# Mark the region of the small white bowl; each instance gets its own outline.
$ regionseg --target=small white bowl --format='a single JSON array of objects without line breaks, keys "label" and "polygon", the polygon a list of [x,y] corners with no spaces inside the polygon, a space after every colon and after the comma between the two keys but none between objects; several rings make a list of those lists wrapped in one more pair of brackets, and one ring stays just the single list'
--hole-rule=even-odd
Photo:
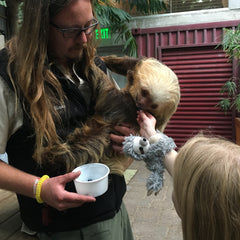
[{"label": "small white bowl", "polygon": [[79,177],[74,180],[75,187],[78,194],[85,195],[89,195],[95,197],[99,196],[103,194],[107,191],[108,187],[108,176],[110,171],[108,167],[104,164],[98,163],[90,163],[78,167],[73,170],[73,172],[80,171],[81,171],[81,173]]}]

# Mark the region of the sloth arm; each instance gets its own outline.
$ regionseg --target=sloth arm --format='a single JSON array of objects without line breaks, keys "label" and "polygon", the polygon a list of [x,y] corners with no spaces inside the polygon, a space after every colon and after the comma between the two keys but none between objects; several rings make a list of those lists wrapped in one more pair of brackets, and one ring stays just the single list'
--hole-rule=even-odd
[{"label": "sloth arm", "polygon": [[142,58],[137,58],[125,56],[123,57],[118,57],[114,55],[110,55],[108,56],[102,56],[101,58],[110,70],[115,73],[125,76],[127,76],[128,71],[130,70],[134,70],[135,66]]}]

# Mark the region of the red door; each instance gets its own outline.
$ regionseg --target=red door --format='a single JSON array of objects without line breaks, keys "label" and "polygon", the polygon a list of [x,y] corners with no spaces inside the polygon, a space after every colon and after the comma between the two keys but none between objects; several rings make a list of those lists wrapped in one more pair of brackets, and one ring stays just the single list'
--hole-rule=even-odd
[{"label": "red door", "polygon": [[202,131],[223,136],[229,139],[232,139],[232,112],[224,113],[216,106],[222,96],[219,93],[222,86],[232,75],[232,65],[229,63],[222,50],[214,47],[198,47],[196,48],[166,49],[162,51],[162,61],[172,69],[177,75],[179,79],[181,91],[181,97],[180,104],[177,111],[170,121],[165,131],[170,136],[174,137],[177,146],[181,146],[188,138],[200,131]]},{"label": "red door", "polygon": [[171,68],[177,75],[179,79],[181,90],[181,100],[177,111],[171,119],[164,132],[172,137],[179,147],[190,137],[201,131],[217,134],[235,141],[235,130],[233,122],[234,116],[234,112],[225,113],[221,111],[216,106],[222,96],[219,92],[224,83],[234,75],[233,66],[228,60],[222,50],[216,47],[220,44],[224,32],[224,28],[236,28],[240,21],[227,21],[225,22],[218,22],[157,28],[139,29],[133,29],[133,35],[135,36],[138,46],[138,52],[139,56],[155,57]]}]

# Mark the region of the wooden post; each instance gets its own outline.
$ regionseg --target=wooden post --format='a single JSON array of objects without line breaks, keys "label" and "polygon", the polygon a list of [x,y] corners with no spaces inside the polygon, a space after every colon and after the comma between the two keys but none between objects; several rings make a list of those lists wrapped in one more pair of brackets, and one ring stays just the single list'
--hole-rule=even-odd
[{"label": "wooden post", "polygon": [[236,144],[240,145],[240,118],[235,118],[235,124],[236,138]]}]

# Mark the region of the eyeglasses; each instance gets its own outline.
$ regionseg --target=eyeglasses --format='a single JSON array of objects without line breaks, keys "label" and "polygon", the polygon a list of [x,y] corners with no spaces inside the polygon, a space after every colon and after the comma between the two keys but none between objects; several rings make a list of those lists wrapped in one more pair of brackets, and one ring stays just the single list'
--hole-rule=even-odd
[{"label": "eyeglasses", "polygon": [[87,26],[83,28],[62,28],[55,24],[51,22],[50,23],[51,25],[61,32],[62,32],[64,38],[74,38],[78,36],[83,32],[87,35],[91,34],[97,28],[98,22],[96,19],[92,19],[86,24]]}]

